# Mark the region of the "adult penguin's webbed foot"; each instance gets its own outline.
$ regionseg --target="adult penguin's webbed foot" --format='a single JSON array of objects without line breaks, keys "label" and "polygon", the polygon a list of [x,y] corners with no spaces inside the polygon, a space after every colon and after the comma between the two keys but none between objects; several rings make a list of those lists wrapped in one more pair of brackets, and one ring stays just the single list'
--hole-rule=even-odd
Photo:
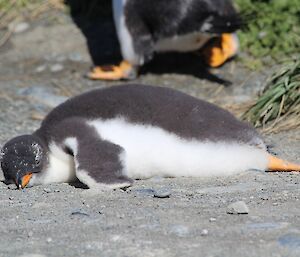
[{"label": "adult penguin's webbed foot", "polygon": [[90,79],[97,80],[120,80],[125,79],[123,80],[128,80],[136,78],[137,74],[137,67],[133,66],[133,65],[126,61],[122,61],[119,65],[115,65],[97,66],[93,68],[91,72],[89,72],[88,76]]},{"label": "adult penguin's webbed foot", "polygon": [[233,57],[238,53],[239,47],[239,42],[236,34],[223,33],[221,36],[210,43],[205,47],[202,50],[202,54],[204,57],[206,63],[211,67],[218,67],[222,65],[228,60]]}]

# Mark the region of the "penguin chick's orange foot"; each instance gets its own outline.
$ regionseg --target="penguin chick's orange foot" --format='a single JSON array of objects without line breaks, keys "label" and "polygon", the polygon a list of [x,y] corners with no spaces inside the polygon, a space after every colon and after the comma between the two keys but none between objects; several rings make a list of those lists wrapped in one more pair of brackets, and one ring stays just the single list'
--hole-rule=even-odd
[{"label": "penguin chick's orange foot", "polygon": [[281,172],[287,171],[285,172],[292,171],[299,171],[300,173],[300,165],[298,164],[293,163],[289,162],[286,161],[271,155],[269,155],[268,166],[267,170],[270,171],[283,171]]},{"label": "penguin chick's orange foot", "polygon": [[231,34],[225,33],[221,35],[221,37],[217,39],[210,44],[202,50],[202,53],[205,59],[205,61],[209,66],[214,68],[218,67],[222,65],[228,60],[233,57],[237,54],[239,48],[239,44],[238,39],[236,34]]},{"label": "penguin chick's orange foot", "polygon": [[126,61],[122,61],[118,66],[114,65],[100,66],[95,67],[88,75],[89,79],[100,80],[120,80],[125,79],[127,80],[136,78],[137,72],[136,67],[135,67],[128,62]]}]

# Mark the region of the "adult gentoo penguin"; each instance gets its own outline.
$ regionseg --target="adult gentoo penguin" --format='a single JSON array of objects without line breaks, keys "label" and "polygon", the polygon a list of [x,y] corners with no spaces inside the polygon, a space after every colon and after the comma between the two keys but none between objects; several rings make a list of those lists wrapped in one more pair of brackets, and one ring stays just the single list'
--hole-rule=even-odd
[{"label": "adult gentoo penguin", "polygon": [[70,182],[77,178],[89,187],[106,188],[116,188],[130,186],[134,179],[143,179],[158,175],[168,177],[184,176],[189,177],[228,175],[252,169],[265,170],[300,170],[300,166],[283,161],[269,154],[263,141],[256,131],[250,126],[238,120],[228,112],[216,106],[169,88],[140,85],[125,85],[96,90],[74,97],[54,109],[43,121],[40,128],[31,135],[25,135],[14,138],[7,142],[2,149],[1,166],[7,181],[13,181],[19,187],[30,186],[55,182]]},{"label": "adult gentoo penguin", "polygon": [[236,54],[238,50],[238,40],[235,34],[231,34],[239,28],[241,24],[241,20],[231,0],[125,0],[113,0],[113,13],[116,30],[120,45],[123,60],[118,66],[110,65],[96,67],[90,72],[88,76],[93,79],[115,80],[135,78],[138,68],[151,59],[155,52],[177,51],[182,52],[194,51],[203,47],[213,37],[219,38],[214,43],[204,48],[202,52],[208,64],[213,67],[217,67]]}]

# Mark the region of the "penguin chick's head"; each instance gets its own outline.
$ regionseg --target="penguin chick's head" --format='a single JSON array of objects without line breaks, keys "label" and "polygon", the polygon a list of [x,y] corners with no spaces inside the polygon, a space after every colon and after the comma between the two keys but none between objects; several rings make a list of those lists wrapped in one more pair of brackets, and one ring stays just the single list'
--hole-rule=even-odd
[{"label": "penguin chick's head", "polygon": [[14,138],[7,142],[1,150],[0,159],[1,167],[3,171],[6,183],[15,183],[18,188],[22,188],[26,187],[34,173],[41,172],[47,160],[46,155],[46,150],[41,141],[38,137],[31,135],[23,135]]}]

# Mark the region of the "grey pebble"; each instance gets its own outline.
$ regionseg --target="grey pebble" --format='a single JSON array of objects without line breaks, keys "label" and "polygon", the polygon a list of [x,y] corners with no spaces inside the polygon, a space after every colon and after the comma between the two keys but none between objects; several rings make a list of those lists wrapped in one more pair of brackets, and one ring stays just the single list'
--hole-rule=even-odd
[{"label": "grey pebble", "polygon": [[35,70],[36,73],[40,73],[46,70],[47,66],[45,65],[42,65],[38,66]]},{"label": "grey pebble", "polygon": [[201,232],[201,236],[207,236],[208,234],[208,230],[207,229],[203,229]]},{"label": "grey pebble", "polygon": [[11,24],[9,27],[9,28],[13,33],[18,34],[16,33],[21,33],[29,29],[30,25],[26,22],[21,22],[17,24]]},{"label": "grey pebble", "polygon": [[78,215],[79,216],[89,216],[89,214],[83,211],[79,210],[75,210],[71,212],[71,215],[74,216]]},{"label": "grey pebble", "polygon": [[235,202],[227,206],[227,213],[230,214],[247,214],[249,213],[249,209],[245,202],[243,201],[239,201]]},{"label": "grey pebble", "polygon": [[69,56],[69,60],[73,61],[74,62],[81,62],[83,59],[81,54],[77,52],[72,52],[74,53],[70,53]]},{"label": "grey pebble", "polygon": [[56,61],[59,62],[64,62],[66,59],[66,57],[62,55],[60,55],[56,57]]},{"label": "grey pebble", "polygon": [[49,188],[44,188],[43,191],[47,193],[51,193],[53,191]]},{"label": "grey pebble", "polygon": [[183,225],[172,225],[169,230],[171,233],[176,235],[180,237],[184,237],[188,235],[189,233],[189,228]]},{"label": "grey pebble", "polygon": [[55,64],[50,67],[50,71],[54,73],[57,72],[62,71],[64,68],[65,67],[61,64]]},{"label": "grey pebble", "polygon": [[213,218],[213,217],[208,220],[211,222],[215,222],[216,220],[216,218]]},{"label": "grey pebble", "polygon": [[138,188],[136,189],[129,190],[132,192],[136,195],[141,196],[154,196],[155,192],[156,191],[150,188]]},{"label": "grey pebble", "polygon": [[159,198],[169,198],[171,194],[171,192],[169,190],[165,189],[161,189],[157,190],[154,190],[154,196],[152,197]]}]

